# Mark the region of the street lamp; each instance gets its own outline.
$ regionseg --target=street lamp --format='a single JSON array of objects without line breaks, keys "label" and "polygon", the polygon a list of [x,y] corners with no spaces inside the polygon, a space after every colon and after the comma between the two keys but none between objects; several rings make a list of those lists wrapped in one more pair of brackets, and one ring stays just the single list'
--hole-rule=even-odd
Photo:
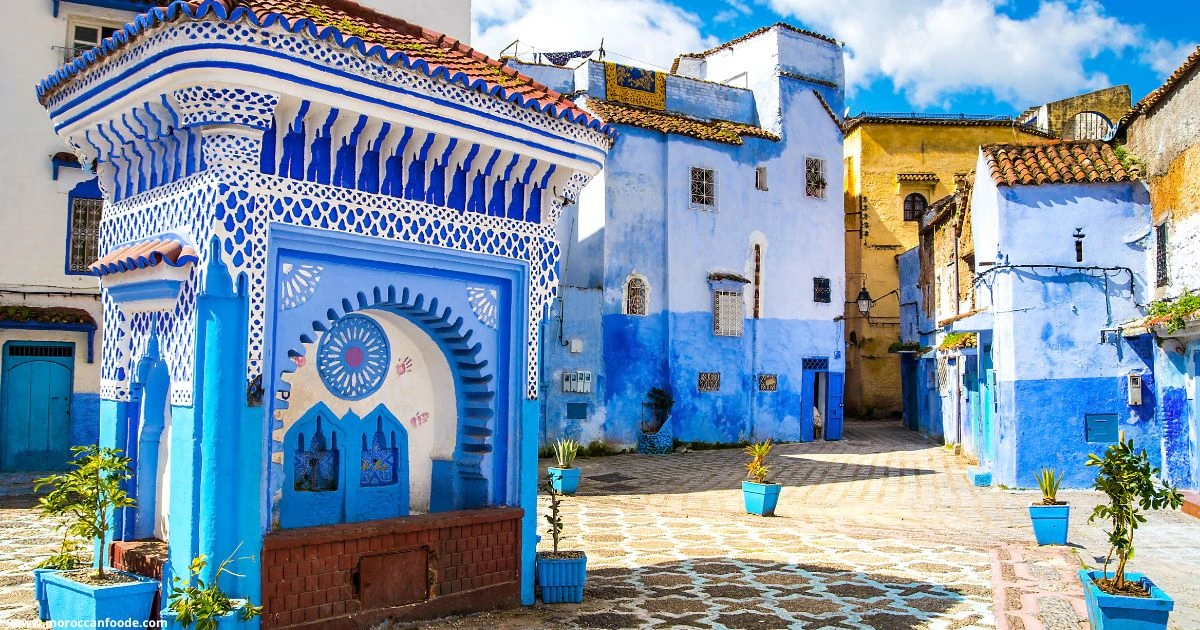
[{"label": "street lamp", "polygon": [[856,301],[859,311],[863,317],[869,317],[869,314],[873,301],[868,291],[865,286],[863,286],[857,296]]}]

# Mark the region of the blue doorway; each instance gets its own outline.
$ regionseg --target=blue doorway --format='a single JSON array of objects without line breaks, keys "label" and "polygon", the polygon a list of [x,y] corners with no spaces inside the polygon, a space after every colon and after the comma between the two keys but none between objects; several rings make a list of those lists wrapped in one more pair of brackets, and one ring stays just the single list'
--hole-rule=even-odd
[{"label": "blue doorway", "polygon": [[63,469],[70,457],[70,419],[73,390],[74,344],[47,342],[9,342],[4,345],[2,372],[0,379],[0,471],[9,472],[41,471]]}]

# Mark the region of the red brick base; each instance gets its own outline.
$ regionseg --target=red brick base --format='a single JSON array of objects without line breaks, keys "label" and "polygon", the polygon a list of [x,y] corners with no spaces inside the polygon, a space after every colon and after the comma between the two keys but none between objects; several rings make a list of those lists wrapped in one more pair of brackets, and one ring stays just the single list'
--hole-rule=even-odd
[{"label": "red brick base", "polygon": [[354,629],[367,628],[389,618],[407,621],[517,606],[520,601],[520,522],[524,511],[518,508],[486,508],[366,522],[284,530],[269,534],[264,538],[262,595],[265,608],[261,626],[268,629],[295,626]]},{"label": "red brick base", "polygon": [[1200,519],[1200,493],[1185,491],[1180,492],[1184,497],[1184,501],[1182,505],[1182,510],[1184,513]]}]

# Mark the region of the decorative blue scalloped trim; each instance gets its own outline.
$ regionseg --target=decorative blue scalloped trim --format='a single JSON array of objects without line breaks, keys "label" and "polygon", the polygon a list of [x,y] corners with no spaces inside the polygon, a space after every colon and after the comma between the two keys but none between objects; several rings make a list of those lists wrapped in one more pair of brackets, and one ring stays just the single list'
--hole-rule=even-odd
[{"label": "decorative blue scalloped trim", "polygon": [[[181,267],[188,264],[196,264],[199,260],[196,254],[180,255],[176,260],[172,261],[156,251],[146,254],[135,257],[131,256],[93,268],[92,274],[101,277],[112,274],[155,266],[159,264],[165,264],[171,267]],[[184,247],[190,247],[187,243],[170,234],[141,240],[121,247],[128,247],[154,240],[174,240]]]},{"label": "decorative blue scalloped trim", "polygon": [[46,93],[64,83],[75,75],[116,51],[142,32],[156,25],[173,22],[184,16],[197,21],[204,19],[210,12],[222,21],[233,22],[245,19],[258,28],[269,28],[277,23],[286,30],[324,41],[328,40],[345,49],[352,49],[366,57],[376,57],[387,65],[399,65],[432,78],[459,85],[550,116],[586,126],[611,137],[616,134],[613,127],[583,113],[577,114],[566,108],[561,109],[555,104],[543,104],[534,99],[529,99],[498,84],[490,84],[483,78],[472,79],[462,71],[451,74],[449,69],[440,65],[431,66],[425,59],[413,59],[402,52],[389,53],[381,44],[368,44],[356,36],[346,37],[332,25],[319,29],[312,20],[304,18],[291,22],[281,14],[270,12],[260,20],[258,15],[243,6],[228,12],[218,0],[206,0],[194,9],[186,0],[177,0],[165,8],[156,7],[140,15],[97,47],[87,51],[40,82],[35,90],[40,102]]}]

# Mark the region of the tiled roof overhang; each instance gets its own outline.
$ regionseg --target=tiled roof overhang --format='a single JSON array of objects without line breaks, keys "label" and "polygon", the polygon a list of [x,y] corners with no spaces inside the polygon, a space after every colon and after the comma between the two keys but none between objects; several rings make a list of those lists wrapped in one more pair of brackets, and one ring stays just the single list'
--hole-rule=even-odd
[{"label": "tiled roof overhang", "polygon": [[725,120],[701,120],[678,114],[638,107],[612,101],[602,100],[589,97],[586,104],[599,118],[609,125],[620,124],[666,133],[683,135],[703,140],[739,145],[743,143],[743,137],[754,137],[778,142],[780,137],[757,126]]},{"label": "tiled roof overhang", "polygon": [[[39,83],[36,90],[40,102],[45,106],[54,93],[79,73],[140,38],[151,28],[185,19],[201,20],[214,18],[226,22],[245,20],[258,27],[268,28],[277,25],[287,30],[354,51],[366,57],[374,56],[384,63],[401,66],[433,78],[487,94],[548,115],[592,128],[611,136],[613,131],[561,94],[450,37],[365,8],[346,0],[178,0],[165,7],[155,7],[140,15],[97,47],[84,53]],[[336,15],[335,24],[317,24],[314,15],[329,17],[326,12]]]},{"label": "tiled roof overhang", "polygon": [[1031,125],[1027,125],[1013,120],[1000,120],[957,118],[923,118],[915,117],[909,118],[861,115],[846,119],[844,126],[847,135],[856,128],[865,124],[884,124],[930,126],[965,127],[1009,127],[1017,131],[1035,136],[1047,138],[1057,138],[1054,134]]},{"label": "tiled roof overhang", "polygon": [[120,247],[90,265],[93,274],[101,277],[113,274],[147,268],[162,264],[172,267],[180,267],[198,262],[198,255],[192,247],[174,237],[161,237]]},{"label": "tiled roof overhang", "polygon": [[926,182],[933,183],[939,181],[939,177],[934,173],[898,173],[896,177],[897,182]]},{"label": "tiled roof overhang", "polygon": [[1174,91],[1183,81],[1190,74],[1200,65],[1200,47],[1197,47],[1160,87],[1152,91],[1131,108],[1117,123],[1118,131],[1123,130],[1133,119],[1146,113]]},{"label": "tiled roof overhang", "polygon": [[993,181],[999,186],[1030,185],[1061,183],[1112,183],[1133,181],[1137,177],[1127,171],[1111,146],[1099,141],[1077,141],[1034,145],[996,144],[981,147],[985,162]]}]

